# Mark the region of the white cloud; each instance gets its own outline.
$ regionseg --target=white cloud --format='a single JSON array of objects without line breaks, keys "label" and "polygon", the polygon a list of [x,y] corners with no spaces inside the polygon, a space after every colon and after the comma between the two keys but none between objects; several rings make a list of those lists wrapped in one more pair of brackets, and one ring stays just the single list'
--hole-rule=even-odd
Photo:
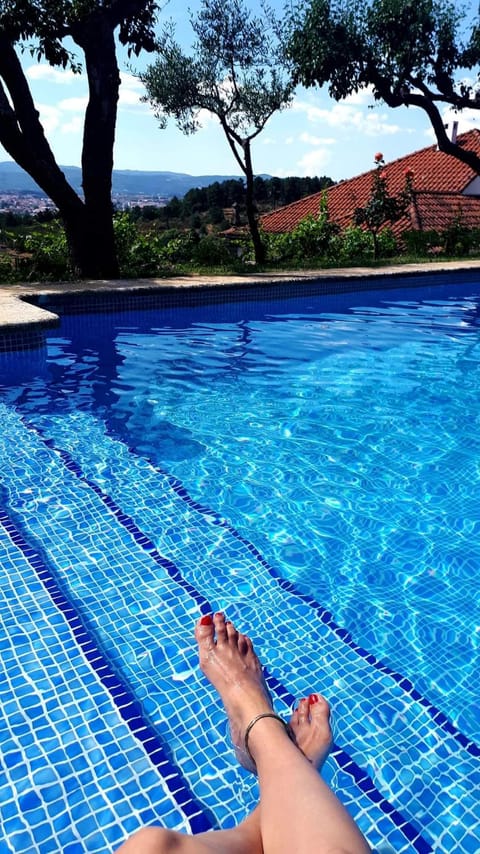
[{"label": "white cloud", "polygon": [[73,134],[81,138],[83,130],[83,116],[75,116],[68,122],[62,124],[61,129],[62,134]]},{"label": "white cloud", "polygon": [[369,111],[367,115],[363,117],[363,122],[360,123],[360,129],[368,136],[376,136],[380,134],[391,136],[405,131],[405,129],[389,121],[388,113],[371,111]]},{"label": "white cloud", "polygon": [[299,175],[305,177],[317,176],[323,173],[327,165],[331,160],[331,152],[326,149],[315,149],[305,154],[296,164]]},{"label": "white cloud", "polygon": [[[65,134],[77,135],[81,138],[83,127],[85,111],[88,103],[88,97],[86,79],[81,78],[86,94],[63,99],[52,105],[41,103],[37,104],[41,118],[47,136],[55,131]],[[123,110],[139,109],[143,112],[149,112],[148,105],[141,103],[139,99],[143,91],[142,84],[133,75],[121,74],[122,83],[118,106],[119,113]],[[37,75],[36,79],[46,78],[50,83],[50,76],[46,73],[49,69],[54,72],[57,71],[46,66],[39,66],[41,73]],[[54,82],[62,82],[63,72],[53,75]]]},{"label": "white cloud", "polygon": [[[84,106],[84,102],[80,99],[68,99],[59,103],[58,107],[42,104],[37,105],[40,115],[40,120],[46,135],[48,137],[55,133],[70,134],[77,135],[81,140],[83,129],[83,108],[80,112],[80,107]],[[70,114],[67,120],[66,113]],[[76,103],[78,101],[80,105]]]},{"label": "white cloud", "polygon": [[87,97],[73,97],[68,99],[64,99],[59,102],[58,107],[59,111],[72,112],[84,113],[87,105]]},{"label": "white cloud", "polygon": [[[41,63],[27,67],[26,74],[31,82],[47,85],[51,84],[64,85],[70,85],[75,82],[85,94],[77,98],[67,99],[62,102],[60,108],[68,111],[85,110],[88,98],[88,82],[85,74],[74,75],[71,71],[56,68],[44,63]],[[118,109],[137,109],[145,112],[150,108],[140,100],[145,91],[143,85],[139,79],[132,74],[120,72],[120,83]]]},{"label": "white cloud", "polygon": [[219,121],[217,117],[212,113],[204,109],[200,109],[195,115],[196,121],[198,121],[200,126],[200,130],[206,129],[212,126],[219,126]]},{"label": "white cloud", "polygon": [[46,63],[39,63],[29,66],[25,71],[26,75],[29,80],[42,81],[63,85],[69,85],[80,80],[80,75],[76,75],[71,71],[65,68],[65,70],[53,67]]},{"label": "white cloud", "polygon": [[139,79],[133,75],[122,72],[120,76],[121,78],[121,84],[119,92],[119,101],[118,106],[119,110],[138,110],[144,112],[149,112],[151,108],[145,103],[140,100],[145,93],[145,88]]},{"label": "white cloud", "polygon": [[357,92],[353,92],[344,99],[344,103],[351,104],[356,104],[364,106],[377,103],[373,95],[373,87],[369,85],[362,89]]},{"label": "white cloud", "polygon": [[41,104],[37,104],[37,108],[40,114],[40,121],[47,136],[58,129],[61,122],[59,109],[51,105]]},{"label": "white cloud", "polygon": [[312,145],[331,145],[335,144],[336,140],[332,137],[317,137],[310,134],[304,131],[299,137],[299,141]]},{"label": "white cloud", "polygon": [[266,146],[289,146],[296,143],[299,139],[295,136],[289,136],[282,139],[279,139],[275,137],[268,137],[261,135],[255,140],[255,144]]},{"label": "white cloud", "polygon": [[389,121],[388,114],[379,110],[359,109],[347,102],[335,103],[327,109],[313,104],[308,101],[296,100],[291,108],[297,112],[304,113],[308,121],[315,125],[320,124],[332,129],[349,131],[353,130],[365,136],[377,136],[381,134],[393,135],[398,133],[402,130],[399,125],[394,124]]}]

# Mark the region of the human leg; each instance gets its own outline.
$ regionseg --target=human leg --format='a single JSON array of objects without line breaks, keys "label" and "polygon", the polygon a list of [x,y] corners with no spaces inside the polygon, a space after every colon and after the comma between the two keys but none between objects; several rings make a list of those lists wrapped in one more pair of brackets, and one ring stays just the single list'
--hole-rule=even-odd
[{"label": "human leg", "polygon": [[[225,831],[211,831],[193,836],[156,827],[147,827],[137,832],[118,850],[117,854],[205,854],[263,854],[260,807],[256,807],[249,816],[233,829]],[[310,714],[309,707],[313,701],[309,698],[300,701],[298,707],[291,716],[289,724],[297,747],[318,771],[327,757],[332,741],[329,720],[329,712],[327,703],[321,698],[314,714]],[[243,765],[248,765],[244,751],[236,751]]]},{"label": "human leg", "polygon": [[135,833],[117,850],[116,854],[263,854],[260,830],[260,812],[258,806],[249,816],[236,827],[228,830],[213,830],[195,835],[189,835],[185,833],[158,827],[149,827],[143,828]]},{"label": "human leg", "polygon": [[[321,742],[327,740],[326,753],[331,739],[328,723],[328,703],[318,695],[311,695],[311,702],[302,701],[292,724],[292,731],[308,735],[316,759],[313,763],[297,748],[280,722],[272,717],[260,717],[249,732],[248,747],[257,769],[260,789],[260,831],[264,854],[313,854],[333,854],[366,854],[370,850],[364,838],[341,803],[318,774],[317,766],[322,760]],[[216,614],[211,622],[205,617],[196,626],[200,666],[205,675],[218,691],[226,709],[234,742],[241,747],[248,724],[259,715],[271,713],[272,705],[262,674],[262,669],[249,638],[239,632],[220,614]]]},{"label": "human leg", "polygon": [[[290,721],[290,729],[295,739],[289,739],[284,728],[273,718],[260,719],[250,731],[249,748],[258,770],[262,804],[234,829],[223,831],[212,831],[194,836],[155,827],[144,828],[135,834],[119,848],[117,854],[253,854],[301,854],[308,849],[308,853],[364,854],[370,850],[352,820],[318,774],[331,746],[328,705],[321,695],[312,695],[307,699],[301,700]],[[272,712],[272,702],[262,675],[262,669],[249,638],[237,632],[231,623],[226,623],[222,615],[215,615],[214,621],[204,617],[197,625],[196,631],[201,669],[219,692],[229,717],[232,738],[237,747],[237,758],[247,768],[252,764],[244,748],[244,734],[249,722],[259,714]]]}]

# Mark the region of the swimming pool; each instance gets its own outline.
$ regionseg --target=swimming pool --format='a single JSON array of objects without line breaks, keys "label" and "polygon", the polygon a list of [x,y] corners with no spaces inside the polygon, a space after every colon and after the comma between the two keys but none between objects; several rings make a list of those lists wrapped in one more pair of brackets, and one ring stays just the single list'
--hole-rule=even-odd
[{"label": "swimming pool", "polygon": [[266,666],[276,708],[287,715],[295,699],[317,688],[329,698],[335,710],[336,742],[326,773],[377,852],[478,852],[480,845],[478,782],[478,602],[480,462],[480,283],[466,275],[453,281],[399,279],[396,290],[324,295],[316,287],[291,288],[287,297],[239,292],[232,301],[183,306],[137,300],[100,307],[95,300],[64,302],[61,326],[49,332],[45,348],[0,355],[1,464],[0,523],[1,581],[0,852],[109,852],[137,827],[154,822],[196,830],[235,823],[256,800],[256,782],[235,765],[221,709],[197,670],[191,632],[199,611],[222,609],[251,634]]}]

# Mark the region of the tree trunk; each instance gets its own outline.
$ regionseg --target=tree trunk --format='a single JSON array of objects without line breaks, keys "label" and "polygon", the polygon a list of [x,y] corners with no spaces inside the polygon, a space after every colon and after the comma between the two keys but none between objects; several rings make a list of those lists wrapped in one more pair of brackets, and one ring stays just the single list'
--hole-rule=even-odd
[{"label": "tree trunk", "polygon": [[[111,278],[118,275],[118,267],[113,240],[113,227],[110,195],[106,198],[106,188],[110,187],[112,166],[101,157],[101,167],[95,171],[91,170],[87,182],[89,190],[96,177],[100,186],[98,212],[95,208],[96,199],[94,190],[89,192],[88,202],[81,199],[69,184],[57,163],[46,138],[22,68],[12,44],[5,38],[0,36],[0,142],[13,159],[27,172],[56,205],[64,222],[73,268],[78,275],[91,278]],[[113,100],[113,117],[116,113],[116,103],[118,96],[118,70],[116,89],[106,94],[107,112],[111,115],[112,109],[108,110],[108,99]],[[93,158],[93,144],[87,146],[89,163]],[[2,84],[3,79],[12,103],[8,99]],[[109,170],[108,175],[100,174],[100,168]],[[95,136],[90,126],[89,140]]]},{"label": "tree trunk", "polygon": [[108,224],[99,222],[99,216],[90,216],[87,207],[83,204],[80,210],[66,210],[60,211],[65,230],[71,263],[74,273],[81,278],[96,279],[108,279],[117,278],[119,273],[114,245],[105,245],[103,241],[110,239],[110,232],[113,231],[111,210]]},{"label": "tree trunk", "polygon": [[83,268],[89,270],[89,275],[97,277],[114,278],[118,276],[118,266],[116,254],[113,224],[111,195],[112,187],[113,153],[120,80],[113,29],[109,20],[100,13],[90,17],[87,25],[72,34],[84,52],[89,88],[89,100],[85,116],[82,155],[82,184],[85,201],[86,220],[80,230],[75,249],[81,253]]},{"label": "tree trunk", "polygon": [[247,218],[254,248],[255,260],[257,264],[263,264],[265,260],[265,250],[259,231],[256,213],[257,214],[254,196],[254,181],[253,170],[250,147],[250,142],[248,139],[243,143],[246,181],[246,190],[245,197]]}]

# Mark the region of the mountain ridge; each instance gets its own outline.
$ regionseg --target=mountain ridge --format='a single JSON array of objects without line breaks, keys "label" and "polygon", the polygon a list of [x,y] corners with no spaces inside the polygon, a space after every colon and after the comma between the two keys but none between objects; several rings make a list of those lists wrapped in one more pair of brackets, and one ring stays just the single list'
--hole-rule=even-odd
[{"label": "mountain ridge", "polygon": [[[114,169],[112,175],[112,194],[119,195],[142,196],[168,198],[175,196],[182,196],[192,188],[205,187],[216,182],[221,182],[229,180],[242,180],[242,176],[234,175],[202,175],[196,176],[185,173],[165,171],[119,170]],[[46,197],[46,194],[26,172],[13,161],[2,161],[0,165],[0,193],[34,193]],[[81,194],[82,171],[79,167],[71,166],[60,166],[66,178],[77,193]]]}]

